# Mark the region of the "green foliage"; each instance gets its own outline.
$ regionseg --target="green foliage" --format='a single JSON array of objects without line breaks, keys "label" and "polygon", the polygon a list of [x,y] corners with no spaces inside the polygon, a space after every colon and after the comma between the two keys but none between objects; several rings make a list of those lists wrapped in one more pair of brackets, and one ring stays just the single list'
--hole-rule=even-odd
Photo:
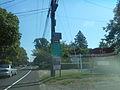
[{"label": "green foliage", "polygon": [[68,45],[64,42],[60,43],[62,44],[62,58],[65,59],[69,59],[70,57],[70,50],[69,45]]},{"label": "green foliage", "polygon": [[69,45],[70,51],[71,56],[72,55],[79,54],[87,54],[88,52],[87,46],[88,47],[86,38],[85,37],[80,30],[77,35],[76,35],[74,40],[76,41],[70,43],[72,44]]},{"label": "green foliage", "polygon": [[13,45],[18,41],[20,40],[21,36],[21,34],[19,32],[19,21],[17,17],[18,16],[13,15],[12,13],[8,13],[5,9],[0,8],[0,38],[1,36],[0,40],[1,44],[0,42],[0,46],[9,46]]},{"label": "green foliage", "polygon": [[34,40],[36,50],[37,49],[49,50],[48,49],[49,46],[50,48],[49,43],[45,38],[38,38]]},{"label": "green foliage", "polygon": [[28,58],[26,52],[24,48],[20,47],[20,43],[21,33],[19,31],[19,21],[18,17],[10,12],[8,12],[4,9],[0,8],[0,59],[6,62],[7,64],[6,59],[9,62],[11,62],[16,65],[19,65],[21,62],[21,64],[27,62]]},{"label": "green foliage", "polygon": [[86,48],[84,49],[80,49],[81,54],[84,55],[88,54],[89,52],[90,51]]},{"label": "green foliage", "polygon": [[72,79],[65,79],[63,80],[61,80],[63,81],[59,83],[62,85],[66,85],[74,82],[74,80]]},{"label": "green foliage", "polygon": [[108,48],[109,47],[107,43],[106,44],[105,39],[101,39],[101,41],[99,45],[99,48]]},{"label": "green foliage", "polygon": [[34,62],[36,65],[40,65],[49,64],[51,59],[52,59],[50,54],[47,52],[43,50],[37,49],[38,50],[33,50],[33,56],[36,56],[34,60]]},{"label": "green foliage", "polygon": [[28,63],[28,59],[26,51],[23,47],[13,46],[12,47],[11,46],[7,52],[7,54],[6,58],[11,61],[12,61],[14,65],[20,65],[27,64]]},{"label": "green foliage", "polygon": [[18,60],[19,64],[23,64],[21,65],[26,64],[28,63],[28,59],[29,59],[27,56],[26,50],[22,47],[18,48],[19,50],[18,49],[18,54],[16,60],[17,62]]},{"label": "green foliage", "polygon": [[64,71],[64,69],[78,69],[78,64],[65,63],[63,63],[62,65],[61,63],[61,67]]},{"label": "green foliage", "polygon": [[49,65],[52,59],[51,55],[50,54],[50,46],[48,41],[44,38],[39,38],[34,40],[35,45],[35,49],[33,51],[33,56],[35,56],[34,63],[36,65],[41,66],[45,65],[43,68],[46,67],[47,69],[46,65],[48,65]]},{"label": "green foliage", "polygon": [[105,39],[107,43],[109,46],[115,48],[118,52],[120,49],[120,2],[119,0],[114,10],[114,17],[112,21],[111,19],[107,26],[102,29],[104,30],[108,33],[105,35]]},{"label": "green foliage", "polygon": [[[77,54],[75,55],[80,54],[88,54],[89,52],[87,48],[77,48],[74,44],[73,42],[71,45],[70,43],[70,54],[72,55],[74,55]],[[73,45],[74,45],[74,46],[73,47]]]},{"label": "green foliage", "polygon": [[11,64],[13,63],[9,60],[5,59],[1,59],[0,62],[0,64]]},{"label": "green foliage", "polygon": [[88,44],[87,46],[87,42],[85,36],[81,33],[83,32],[79,31],[75,38],[75,44],[76,48],[87,48]]},{"label": "green foliage", "polygon": [[81,79],[87,78],[87,79],[85,79],[85,83],[86,81],[86,80],[89,81],[87,80],[88,78],[94,76],[97,77],[101,77],[105,76],[105,74],[97,73],[88,73],[90,72],[86,73],[85,72],[81,73],[63,73],[61,77],[58,75],[57,74],[55,78],[51,78],[48,76],[44,76],[40,78],[40,81],[46,84],[51,85],[51,84],[54,85],[66,85],[72,83],[74,83],[76,79]]}]

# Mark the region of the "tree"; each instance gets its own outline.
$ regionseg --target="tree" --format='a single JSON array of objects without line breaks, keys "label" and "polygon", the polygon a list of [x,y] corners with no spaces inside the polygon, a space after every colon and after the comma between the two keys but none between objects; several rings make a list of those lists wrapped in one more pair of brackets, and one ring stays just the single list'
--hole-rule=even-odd
[{"label": "tree", "polygon": [[118,0],[118,2],[114,10],[114,17],[112,21],[111,19],[107,26],[102,29],[104,30],[108,33],[105,35],[105,39],[107,43],[109,46],[110,47],[114,48],[118,51],[120,51],[120,0]]},{"label": "tree", "polygon": [[107,43],[106,44],[105,39],[101,39],[101,41],[99,45],[99,48],[108,48],[109,47]]},{"label": "tree", "polygon": [[33,56],[35,56],[34,63],[35,65],[42,66],[42,67],[46,65],[49,65],[52,58],[50,54],[44,50],[36,49],[37,50],[33,50]]},{"label": "tree", "polygon": [[71,52],[71,54],[87,54],[88,52],[87,46],[88,47],[86,38],[85,37],[80,30],[75,37],[74,39],[75,41],[70,44]]},{"label": "tree", "polygon": [[1,44],[0,42],[0,46],[9,46],[13,45],[18,41],[20,40],[21,36],[21,34],[19,32],[19,19],[17,18],[18,17],[13,14],[8,12],[4,9],[0,8],[0,38],[1,36],[0,40]]},{"label": "tree", "polygon": [[15,65],[20,65],[23,64],[21,65],[26,64],[28,63],[28,59],[29,59],[27,56],[26,50],[22,47],[14,46],[12,46],[12,48],[11,46],[7,52],[7,54],[6,59],[10,61],[13,61],[11,62]]},{"label": "tree", "polygon": [[6,62],[8,62],[6,63],[11,62],[16,65],[25,63],[29,62],[27,61],[28,59],[27,54],[24,48],[20,47],[20,43],[21,33],[19,31],[19,21],[18,17],[10,12],[8,12],[4,9],[0,8],[0,61]]},{"label": "tree", "polygon": [[72,41],[69,45],[70,51],[71,56],[72,55],[76,55],[77,53],[81,53],[76,51],[80,49],[78,48],[77,48],[76,44],[73,42]]},{"label": "tree", "polygon": [[8,57],[7,52],[14,46],[15,46],[16,43],[19,43],[20,37],[21,39],[21,34],[19,32],[19,19],[13,14],[9,12],[8,12],[4,9],[0,8],[0,58],[3,59],[7,58]]},{"label": "tree", "polygon": [[22,47],[18,48],[19,50],[18,49],[17,61],[20,63],[18,64],[23,64],[21,65],[26,64],[28,63],[28,59],[29,59],[27,55],[26,50]]},{"label": "tree", "polygon": [[44,38],[38,38],[34,40],[35,45],[35,49],[33,50],[33,54],[31,55],[35,56],[34,63],[36,65],[40,66],[41,67],[42,66],[43,67],[50,64],[50,62],[52,58],[50,54],[50,45],[48,41]]},{"label": "tree", "polygon": [[75,38],[75,44],[77,47],[78,48],[86,49],[88,45],[87,46],[87,42],[85,36],[81,33],[83,32],[79,31]]},{"label": "tree", "polygon": [[61,42],[62,48],[62,62],[65,63],[70,63],[71,61],[70,60],[70,55],[71,57],[70,52],[70,50],[69,45],[65,42]]},{"label": "tree", "polygon": [[48,45],[49,42],[44,38],[38,38],[34,40],[35,46],[35,48],[40,49],[44,49],[49,46]]}]

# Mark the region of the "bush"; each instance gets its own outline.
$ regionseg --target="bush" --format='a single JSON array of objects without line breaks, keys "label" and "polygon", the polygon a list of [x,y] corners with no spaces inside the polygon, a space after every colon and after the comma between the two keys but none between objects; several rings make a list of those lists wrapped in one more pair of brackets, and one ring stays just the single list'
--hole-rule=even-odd
[{"label": "bush", "polygon": [[[63,63],[62,62],[61,67],[62,70],[67,69],[79,69],[80,67],[79,68],[78,64],[67,63]],[[39,69],[44,70],[50,70],[51,69],[51,65],[49,64],[41,64],[40,66],[39,64]],[[88,69],[89,67],[89,65],[87,64],[83,64],[83,68],[82,66],[83,69]]]},{"label": "bush", "polygon": [[45,64],[43,65],[39,65],[39,69],[44,70],[50,70],[51,69],[50,64]]},{"label": "bush", "polygon": [[9,60],[5,59],[6,60],[0,60],[0,64],[11,64],[13,63]]},{"label": "bush", "polygon": [[78,69],[78,64],[65,63],[63,64],[61,64],[61,69]]}]

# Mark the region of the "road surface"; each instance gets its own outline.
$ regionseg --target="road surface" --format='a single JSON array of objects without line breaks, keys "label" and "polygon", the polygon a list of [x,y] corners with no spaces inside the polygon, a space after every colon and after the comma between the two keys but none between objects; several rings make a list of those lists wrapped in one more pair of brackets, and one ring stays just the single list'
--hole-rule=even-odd
[{"label": "road surface", "polygon": [[9,78],[2,78],[4,77],[0,78],[0,90],[40,90],[39,74],[38,69],[37,71],[36,67],[33,67],[31,70],[31,67],[26,67],[26,68],[19,70],[18,69],[18,74]]}]

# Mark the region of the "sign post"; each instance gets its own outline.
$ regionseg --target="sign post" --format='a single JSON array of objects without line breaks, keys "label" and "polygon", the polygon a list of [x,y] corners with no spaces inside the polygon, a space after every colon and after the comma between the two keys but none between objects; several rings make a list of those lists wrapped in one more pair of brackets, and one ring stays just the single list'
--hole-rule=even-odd
[{"label": "sign post", "polygon": [[53,58],[54,60],[53,65],[53,69],[56,70],[60,70],[61,68],[61,58],[59,57],[55,57]]},{"label": "sign post", "polygon": [[82,67],[83,69],[82,62],[82,58],[81,57],[82,55],[80,53],[80,59],[79,57],[80,61],[80,69],[82,73]]},{"label": "sign post", "polygon": [[51,77],[55,77],[54,63],[55,62],[54,59],[56,60],[56,56],[60,56],[58,57],[62,56],[62,49],[60,43],[60,39],[62,39],[61,33],[56,33],[55,30],[56,23],[55,14],[56,11],[58,6],[58,1],[60,0],[51,0],[51,9],[50,7],[51,15],[51,52],[53,59],[51,62]]},{"label": "sign post", "polygon": [[53,60],[53,70],[59,70],[59,74],[61,77],[61,63],[62,49],[62,45],[58,43],[55,43],[51,45],[52,49],[51,47],[52,51],[51,49],[52,52]]}]

